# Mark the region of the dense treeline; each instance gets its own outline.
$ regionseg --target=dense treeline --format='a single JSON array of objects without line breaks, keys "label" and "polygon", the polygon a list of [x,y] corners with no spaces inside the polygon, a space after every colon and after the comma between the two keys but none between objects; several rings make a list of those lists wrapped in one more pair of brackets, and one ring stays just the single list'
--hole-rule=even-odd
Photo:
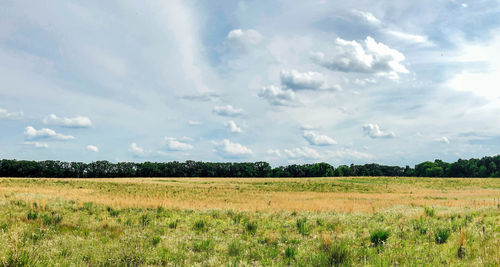
[{"label": "dense treeline", "polygon": [[127,162],[113,163],[106,161],[98,161],[90,163],[53,161],[52,160],[42,161],[10,160],[5,159],[0,161],[0,177],[70,177],[79,178],[150,177],[320,177],[343,176],[407,176],[430,177],[500,177],[500,155],[492,157],[486,157],[479,159],[459,160],[453,163],[448,163],[438,160],[417,164],[414,169],[410,167],[388,166],[376,164],[354,165],[341,165],[336,168],[328,163],[321,163],[283,166],[272,168],[267,162],[243,163],[218,163],[189,161],[183,162],[169,162],[161,163],[151,162],[137,163]]}]

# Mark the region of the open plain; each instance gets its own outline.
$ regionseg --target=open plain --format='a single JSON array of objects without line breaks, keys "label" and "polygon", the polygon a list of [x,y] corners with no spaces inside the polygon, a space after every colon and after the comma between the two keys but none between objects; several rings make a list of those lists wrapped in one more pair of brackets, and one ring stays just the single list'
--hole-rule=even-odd
[{"label": "open plain", "polygon": [[209,266],[232,265],[263,265],[332,266],[355,265],[451,265],[500,266],[500,179],[474,179],[371,177],[341,178],[166,178],[56,179],[0,178],[0,265],[8,266],[25,265],[90,265],[94,266],[121,265],[192,265]]}]

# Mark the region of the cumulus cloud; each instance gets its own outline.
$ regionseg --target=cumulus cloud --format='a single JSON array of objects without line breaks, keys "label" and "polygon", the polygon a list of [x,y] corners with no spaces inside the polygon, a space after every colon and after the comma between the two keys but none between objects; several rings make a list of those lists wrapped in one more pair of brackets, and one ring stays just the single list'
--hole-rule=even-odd
[{"label": "cumulus cloud", "polygon": [[312,89],[312,90],[321,88],[325,82],[325,78],[321,73],[315,72],[309,71],[311,72],[299,72],[295,70],[288,71],[283,69],[280,73],[280,77],[282,85],[293,90]]},{"label": "cumulus cloud", "polygon": [[235,117],[243,115],[243,109],[237,108],[235,108],[231,105],[228,105],[224,106],[216,106],[213,108],[213,112],[218,115],[222,116]]},{"label": "cumulus cloud", "polygon": [[269,149],[268,151],[267,149],[267,154],[274,156],[281,157],[281,153],[280,150],[276,149]]},{"label": "cumulus cloud", "polygon": [[194,101],[198,101],[205,102],[214,101],[220,99],[221,95],[214,92],[203,92],[205,93],[201,93],[186,95],[181,96],[181,99]]},{"label": "cumulus cloud", "polygon": [[377,25],[381,24],[381,21],[372,14],[373,13],[356,10],[352,10],[353,14],[358,16],[363,19],[367,22],[371,24]]},{"label": "cumulus cloud", "polygon": [[58,117],[54,114],[51,114],[43,119],[43,123],[49,125],[53,125],[71,128],[87,128],[92,126],[92,122],[91,121],[88,117],[78,116],[71,118]]},{"label": "cumulus cloud", "polygon": [[312,58],[317,64],[334,71],[349,72],[364,73],[385,75],[395,79],[399,78],[398,73],[409,73],[405,66],[400,63],[405,60],[405,56],[400,52],[387,46],[385,44],[376,42],[372,37],[368,36],[362,44],[355,41],[347,41],[337,37],[335,44],[335,54],[328,58],[323,52],[313,53]]},{"label": "cumulus cloud", "polygon": [[134,153],[137,154],[142,154],[144,153],[144,149],[143,148],[138,146],[135,142],[134,142],[129,145],[129,149],[128,149],[129,151]]},{"label": "cumulus cloud", "polygon": [[224,123],[224,126],[232,133],[242,133],[243,131],[232,119],[231,121]]},{"label": "cumulus cloud", "polygon": [[277,86],[271,85],[272,86],[267,86],[262,88],[258,94],[259,97],[266,100],[272,105],[280,106],[284,106],[293,105],[293,104],[296,99],[296,95],[292,90],[286,89],[285,90]]},{"label": "cumulus cloud", "polygon": [[264,38],[258,31],[252,29],[244,30],[240,29],[236,29],[229,32],[226,38],[226,42],[231,49],[239,51],[245,51],[254,47],[256,47],[261,44]]},{"label": "cumulus cloud", "polygon": [[335,140],[328,136],[324,135],[320,135],[312,131],[306,131],[303,133],[303,137],[308,141],[310,145],[323,146],[327,146],[337,144],[337,142]]},{"label": "cumulus cloud", "polygon": [[394,138],[396,135],[392,132],[385,132],[381,131],[379,126],[376,124],[371,124],[371,123],[363,126],[363,130],[365,133],[367,135],[372,138]]},{"label": "cumulus cloud", "polygon": [[225,139],[221,142],[214,142],[215,145],[215,149],[218,154],[225,158],[234,158],[247,157],[251,155],[253,155],[253,151],[247,147],[244,146],[238,143],[234,143],[227,139]]},{"label": "cumulus cloud", "polygon": [[450,144],[450,140],[446,137],[445,136],[437,139],[435,140],[438,142],[440,142],[446,144]]},{"label": "cumulus cloud", "polygon": [[36,142],[29,141],[24,142],[25,145],[32,146],[36,148],[47,148],[50,146],[46,143]]},{"label": "cumulus cloud", "polygon": [[99,152],[99,148],[97,146],[91,145],[87,145],[86,149],[93,152]]},{"label": "cumulus cloud", "polygon": [[293,159],[297,159],[301,158],[304,159],[318,159],[320,158],[320,154],[315,150],[307,147],[303,147],[301,148],[285,149],[284,152],[289,158]]},{"label": "cumulus cloud", "polygon": [[31,126],[29,126],[25,128],[24,135],[26,139],[31,140],[42,140],[40,139],[49,140],[71,140],[75,139],[75,137],[68,135],[63,135],[58,133],[51,129],[45,128],[38,130]]},{"label": "cumulus cloud", "polygon": [[190,144],[185,141],[189,141],[193,140],[189,138],[185,138],[185,137],[180,139],[169,137],[165,137],[165,144],[168,150],[173,151],[185,151],[193,149],[193,146]]},{"label": "cumulus cloud", "polygon": [[21,119],[23,116],[23,112],[9,112],[8,110],[0,108],[0,119],[5,119],[14,120]]}]

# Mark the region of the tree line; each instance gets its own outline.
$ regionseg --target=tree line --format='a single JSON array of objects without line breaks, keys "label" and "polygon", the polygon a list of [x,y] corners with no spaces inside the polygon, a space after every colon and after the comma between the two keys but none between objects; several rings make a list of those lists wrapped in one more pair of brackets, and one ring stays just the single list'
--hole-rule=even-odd
[{"label": "tree line", "polygon": [[266,162],[220,163],[192,161],[180,162],[145,162],[141,163],[127,162],[112,163],[108,161],[97,161],[89,163],[77,162],[67,162],[50,160],[40,161],[14,160],[4,159],[0,161],[0,177],[7,177],[88,178],[146,177],[330,177],[353,176],[397,176],[438,177],[500,177],[500,155],[490,157],[484,157],[480,159],[459,160],[452,163],[443,162],[442,160],[428,161],[418,164],[413,168],[409,167],[389,166],[372,163],[363,165],[341,165],[336,168],[328,163],[321,163],[281,166],[273,168]]}]

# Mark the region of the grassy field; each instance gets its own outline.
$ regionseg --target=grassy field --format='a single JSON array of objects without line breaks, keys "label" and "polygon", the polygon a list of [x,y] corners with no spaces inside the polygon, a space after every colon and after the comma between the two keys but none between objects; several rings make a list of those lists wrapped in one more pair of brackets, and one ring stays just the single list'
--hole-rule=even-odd
[{"label": "grassy field", "polygon": [[195,265],[202,266],[239,265],[243,266],[270,265],[279,266],[412,265],[500,266],[500,179],[376,178],[343,178],[268,179],[192,178],[76,179],[0,179],[0,266],[48,265],[77,266]]}]

